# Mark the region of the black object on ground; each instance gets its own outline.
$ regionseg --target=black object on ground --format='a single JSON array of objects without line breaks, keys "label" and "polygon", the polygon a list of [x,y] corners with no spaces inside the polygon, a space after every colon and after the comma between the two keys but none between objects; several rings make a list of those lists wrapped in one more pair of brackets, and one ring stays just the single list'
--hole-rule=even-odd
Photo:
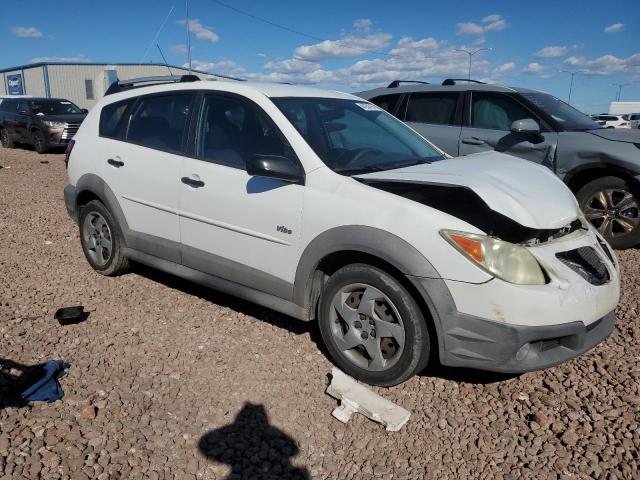
[{"label": "black object on ground", "polygon": [[61,325],[67,325],[80,323],[88,318],[90,312],[84,312],[84,306],[74,306],[72,307],[64,307],[57,310],[54,315],[54,319],[58,320]]},{"label": "black object on ground", "polygon": [[39,162],[42,164],[47,164],[50,162],[48,161],[44,160]]},{"label": "black object on ground", "polygon": [[0,357],[0,409],[10,407],[25,407],[32,401],[46,401],[50,403],[60,399],[64,396],[64,392],[58,380],[64,376],[70,365],[60,360],[53,360],[37,365],[25,365]]}]

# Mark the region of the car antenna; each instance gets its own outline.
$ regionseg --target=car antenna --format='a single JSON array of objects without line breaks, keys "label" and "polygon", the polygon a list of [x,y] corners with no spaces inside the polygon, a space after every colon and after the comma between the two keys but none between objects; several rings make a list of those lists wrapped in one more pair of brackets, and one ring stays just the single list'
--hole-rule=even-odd
[{"label": "car antenna", "polygon": [[158,43],[156,45],[159,51],[161,56],[164,61],[165,65],[168,69],[171,76],[173,76],[172,70],[171,69]]}]

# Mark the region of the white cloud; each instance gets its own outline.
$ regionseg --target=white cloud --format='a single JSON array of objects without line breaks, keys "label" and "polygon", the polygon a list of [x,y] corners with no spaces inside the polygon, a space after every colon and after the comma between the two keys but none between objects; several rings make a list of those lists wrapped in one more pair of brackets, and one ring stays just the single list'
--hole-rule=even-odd
[{"label": "white cloud", "polygon": [[535,57],[542,58],[551,58],[560,57],[566,55],[569,50],[569,48],[565,46],[549,46],[543,48],[534,54]]},{"label": "white cloud", "polygon": [[357,31],[366,32],[370,31],[373,24],[372,20],[365,18],[361,19],[359,19],[354,22],[353,26]]},{"label": "white cloud", "polygon": [[480,25],[475,23],[469,22],[464,22],[460,23],[457,23],[457,33],[460,35],[482,35],[484,32],[484,28]]},{"label": "white cloud", "polygon": [[393,56],[406,56],[421,57],[432,54],[438,50],[441,45],[437,40],[432,37],[422,39],[415,41],[410,37],[404,36],[397,42],[396,47],[390,50],[389,54]]},{"label": "white cloud", "polygon": [[540,64],[536,62],[531,62],[533,63],[530,63],[524,68],[522,72],[526,74],[540,74],[544,71],[545,67]]},{"label": "white cloud", "polygon": [[185,55],[188,53],[187,48],[187,46],[183,44],[178,44],[174,45],[171,45],[169,49],[173,53],[181,55]]},{"label": "white cloud", "polygon": [[468,22],[463,22],[457,23],[457,35],[476,37],[476,44],[484,43],[485,39],[484,35],[488,32],[503,30],[506,26],[506,20],[500,15],[494,14],[483,17],[480,23]]},{"label": "white cloud", "polygon": [[573,67],[579,67],[582,74],[590,75],[609,75],[621,73],[640,75],[640,53],[636,53],[625,58],[617,57],[613,55],[609,54],[590,59],[585,57],[580,57],[572,56],[566,59],[564,63]]},{"label": "white cloud", "polygon": [[[206,27],[201,24],[198,19],[189,19],[189,26],[190,32],[194,34],[198,39],[210,41],[214,43],[218,41],[219,37],[210,27]],[[179,20],[178,23],[186,26],[186,20]]]},{"label": "white cloud", "polygon": [[328,40],[312,45],[304,45],[295,49],[294,53],[294,57],[301,60],[316,61],[332,58],[343,58],[361,55],[365,53],[382,49],[388,46],[393,35],[386,33],[376,33],[363,36],[358,36],[350,35],[337,40]]},{"label": "white cloud", "polygon": [[509,62],[503,64],[499,66],[494,69],[494,74],[500,75],[501,74],[505,74],[512,71],[516,68],[516,64],[513,62]]},{"label": "white cloud", "polygon": [[[192,69],[199,70],[216,74],[245,78],[249,75],[245,68],[231,60],[223,59],[217,62],[211,62],[196,60],[192,60]],[[188,63],[184,63],[183,67],[188,69]]]},{"label": "white cloud", "polygon": [[37,38],[42,37],[43,33],[34,27],[28,27],[18,26],[16,27],[11,27],[10,29],[12,33],[16,36],[24,38]]},{"label": "white cloud", "polygon": [[86,63],[92,61],[84,55],[80,54],[75,56],[45,56],[32,58],[31,62],[35,63],[44,62],[58,62],[81,63]]},{"label": "white cloud", "polygon": [[622,23],[614,23],[614,24],[607,26],[604,30],[605,33],[616,33],[624,29],[626,24]]}]

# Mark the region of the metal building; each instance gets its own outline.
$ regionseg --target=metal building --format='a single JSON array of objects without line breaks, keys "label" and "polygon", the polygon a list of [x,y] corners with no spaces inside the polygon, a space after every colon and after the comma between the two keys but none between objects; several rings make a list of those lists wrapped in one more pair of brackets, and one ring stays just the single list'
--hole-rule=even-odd
[{"label": "metal building", "polygon": [[[117,79],[122,80],[141,77],[168,75],[181,75],[190,73],[186,68],[162,64],[124,63],[115,64],[97,63],[75,63],[43,62],[14,67],[0,70],[0,95],[22,95],[44,97],[66,98],[80,107],[90,109],[99,101],[110,84]],[[191,72],[204,80],[239,80],[234,78],[193,70]]]}]

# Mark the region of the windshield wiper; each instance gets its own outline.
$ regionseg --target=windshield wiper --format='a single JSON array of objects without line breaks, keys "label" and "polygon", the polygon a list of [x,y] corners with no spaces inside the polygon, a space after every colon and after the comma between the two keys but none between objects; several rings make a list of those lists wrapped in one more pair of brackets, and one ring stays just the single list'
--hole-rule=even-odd
[{"label": "windshield wiper", "polygon": [[392,162],[384,164],[375,164],[354,168],[335,168],[334,172],[342,174],[354,175],[364,173],[377,172],[418,165],[423,164],[429,164],[433,162],[426,157],[422,158],[415,158],[397,162]]}]

